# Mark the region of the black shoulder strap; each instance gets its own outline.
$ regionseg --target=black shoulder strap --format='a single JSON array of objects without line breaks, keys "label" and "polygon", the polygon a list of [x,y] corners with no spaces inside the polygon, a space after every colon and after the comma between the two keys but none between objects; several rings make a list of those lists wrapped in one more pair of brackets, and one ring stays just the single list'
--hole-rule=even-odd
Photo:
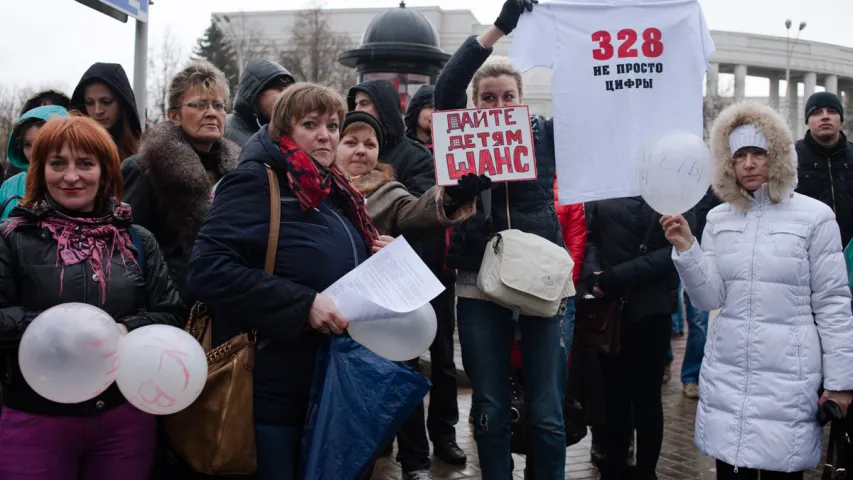
[{"label": "black shoulder strap", "polygon": [[144,246],[141,237],[136,229],[132,226],[128,228],[128,232],[130,236],[134,246],[137,251],[137,262],[139,265],[144,279],[146,276],[146,262]]},{"label": "black shoulder strap", "polygon": [[658,212],[653,212],[652,216],[643,240],[639,248],[640,254],[645,255],[648,251],[648,244],[654,227],[657,222],[658,216]]},{"label": "black shoulder strap", "polygon": [[12,195],[8,197],[0,204],[0,215],[2,215],[5,211],[10,202],[14,200],[22,200],[22,197],[18,195]]}]

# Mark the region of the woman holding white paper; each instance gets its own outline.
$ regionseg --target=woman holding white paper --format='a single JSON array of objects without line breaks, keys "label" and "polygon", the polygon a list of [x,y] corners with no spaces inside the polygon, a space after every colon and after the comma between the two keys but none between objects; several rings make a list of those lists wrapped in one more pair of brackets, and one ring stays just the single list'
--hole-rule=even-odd
[{"label": "woman holding white paper", "polygon": [[[516,329],[520,330],[530,450],[536,453],[535,470],[527,473],[536,479],[564,478],[566,444],[562,410],[566,373],[566,336],[563,312],[550,318],[520,316],[516,325],[511,311],[487,300],[477,286],[478,273],[490,234],[507,229],[511,217],[512,227],[541,237],[562,246],[561,228],[555,211],[553,190],[555,173],[553,122],[539,116],[531,116],[537,172],[537,180],[512,182],[493,187],[490,219],[486,219],[481,199],[477,201],[478,214],[453,229],[447,259],[448,266],[457,269],[458,320],[463,362],[473,388],[474,432],[484,478],[503,480],[511,478],[510,427],[511,377],[510,353]],[[455,53],[442,71],[435,88],[435,105],[437,110],[465,109],[468,103],[467,88],[471,82],[474,107],[493,108],[524,105],[522,76],[504,57],[488,60],[495,42],[514,29],[523,11],[531,11],[536,0],[507,0],[495,25],[479,37],[470,36]]]},{"label": "woman holding white paper", "polygon": [[[256,330],[259,344],[253,374],[255,432],[258,464],[257,479],[295,479],[299,444],[306,413],[317,351],[330,333],[340,334],[348,325],[332,300],[321,293],[392,239],[378,235],[367,213],[364,198],[333,163],[340,138],[340,129],[345,113],[345,102],[339,94],[323,86],[304,83],[291,86],[276,101],[270,123],[244,145],[238,167],[222,178],[207,218],[199,233],[187,271],[187,282],[191,298],[205,302],[213,315],[213,344],[219,344],[243,331]],[[277,177],[281,200],[280,227],[274,275],[266,274],[264,267],[270,224],[270,186],[266,164]]]}]

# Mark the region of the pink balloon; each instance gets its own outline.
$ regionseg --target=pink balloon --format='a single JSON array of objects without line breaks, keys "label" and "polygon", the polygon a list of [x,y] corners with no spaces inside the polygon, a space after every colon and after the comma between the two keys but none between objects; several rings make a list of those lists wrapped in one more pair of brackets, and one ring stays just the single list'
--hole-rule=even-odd
[{"label": "pink balloon", "polygon": [[151,414],[164,415],[175,413],[189,406],[200,394],[206,382],[207,374],[207,363],[206,356],[201,346],[191,335],[180,329],[165,325],[150,325],[131,332],[120,341],[119,352],[122,367],[116,380],[117,385],[129,402],[141,410]]}]

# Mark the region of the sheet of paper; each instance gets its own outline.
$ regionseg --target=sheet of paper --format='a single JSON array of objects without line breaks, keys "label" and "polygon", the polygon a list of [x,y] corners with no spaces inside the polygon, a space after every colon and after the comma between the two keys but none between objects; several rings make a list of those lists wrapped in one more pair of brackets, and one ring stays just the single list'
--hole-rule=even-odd
[{"label": "sheet of paper", "polygon": [[439,295],[445,288],[418,256],[402,235],[336,282],[322,293],[332,298],[347,321],[354,322],[391,317],[410,312],[424,305]]}]

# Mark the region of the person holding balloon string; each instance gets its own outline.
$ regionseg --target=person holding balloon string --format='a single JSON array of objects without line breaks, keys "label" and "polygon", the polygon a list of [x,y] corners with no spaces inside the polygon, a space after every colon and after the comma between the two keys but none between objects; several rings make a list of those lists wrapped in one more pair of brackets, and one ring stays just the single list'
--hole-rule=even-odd
[{"label": "person holding balloon string", "polygon": [[[257,330],[258,345],[253,373],[253,406],[257,459],[256,479],[293,479],[296,475],[300,440],[305,422],[317,353],[332,333],[340,336],[349,325],[331,298],[320,293],[394,239],[377,233],[362,195],[334,163],[347,107],[341,95],[326,87],[308,83],[290,85],[277,99],[270,122],[244,145],[238,166],[221,180],[212,205],[196,241],[187,270],[187,283],[190,296],[204,302],[213,315],[212,344],[218,345],[243,331]],[[270,220],[270,187],[266,164],[278,178],[281,199],[280,230],[273,276],[266,273],[264,267]]]},{"label": "person holding balloon string", "polygon": [[[0,422],[0,478],[43,480],[147,479],[155,455],[156,418],[131,405],[113,382],[118,370],[116,346],[120,335],[150,325],[177,325],[185,312],[156,241],[148,230],[132,225],[131,208],[122,202],[122,181],[118,151],[108,132],[91,118],[74,116],[46,121],[35,140],[27,180],[26,196],[0,226],[0,359],[2,363],[3,407]],[[100,327],[105,337],[92,342],[70,343],[85,336]],[[75,366],[86,365],[89,359],[93,368],[75,370]]]},{"label": "person holding balloon string", "polygon": [[818,422],[818,409],[831,400],[846,413],[853,397],[853,315],[839,228],[832,210],[821,202],[797,193],[797,161],[793,136],[784,118],[767,106],[749,102],[731,105],[718,116],[711,131],[711,147],[714,164],[714,190],[724,203],[709,211],[701,245],[682,215],[666,215],[659,220],[673,249],[671,255],[684,286],[696,306],[707,311],[721,309],[711,328],[700,373],[699,404],[696,417],[695,441],[701,452],[717,459],[717,479],[744,478],[771,478],[802,479],[804,470],[816,467],[821,460],[823,431]]}]

